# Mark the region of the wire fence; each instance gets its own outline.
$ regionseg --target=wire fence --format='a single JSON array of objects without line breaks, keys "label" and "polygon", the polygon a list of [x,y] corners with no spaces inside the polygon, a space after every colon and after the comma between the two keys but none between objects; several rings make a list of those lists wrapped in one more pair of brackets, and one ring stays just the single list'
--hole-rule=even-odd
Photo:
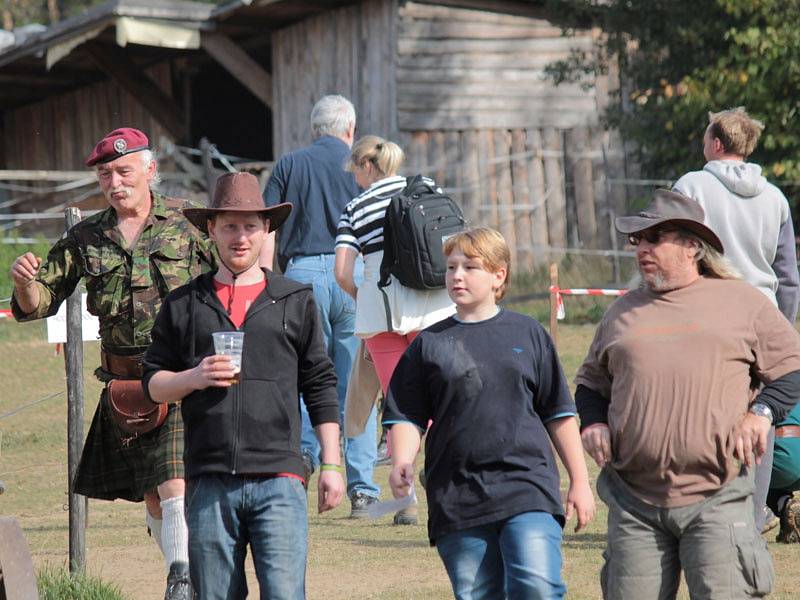
[{"label": "wire fence", "polygon": [[64,390],[52,393],[37,400],[23,405],[5,413],[0,414],[0,421],[15,415],[25,410],[43,403],[51,399],[59,396],[64,394]]}]

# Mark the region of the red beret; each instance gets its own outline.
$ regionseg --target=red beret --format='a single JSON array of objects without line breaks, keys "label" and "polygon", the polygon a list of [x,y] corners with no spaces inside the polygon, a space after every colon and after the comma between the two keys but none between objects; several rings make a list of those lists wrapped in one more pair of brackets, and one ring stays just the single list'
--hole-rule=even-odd
[{"label": "red beret", "polygon": [[149,141],[146,135],[139,130],[132,128],[121,128],[110,132],[97,143],[89,157],[86,159],[85,164],[88,167],[109,162],[125,155],[145,150],[150,148]]}]

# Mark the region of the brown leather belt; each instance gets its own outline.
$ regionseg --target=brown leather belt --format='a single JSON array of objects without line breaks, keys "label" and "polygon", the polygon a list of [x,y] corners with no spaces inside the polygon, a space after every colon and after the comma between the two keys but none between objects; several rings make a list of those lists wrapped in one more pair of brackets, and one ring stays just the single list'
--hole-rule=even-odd
[{"label": "brown leather belt", "polygon": [[800,426],[794,425],[787,425],[783,426],[775,427],[775,437],[782,438],[800,438]]},{"label": "brown leather belt", "polygon": [[141,379],[143,375],[142,354],[129,356],[118,355],[108,352],[101,348],[101,364],[103,369],[118,377],[127,378]]}]

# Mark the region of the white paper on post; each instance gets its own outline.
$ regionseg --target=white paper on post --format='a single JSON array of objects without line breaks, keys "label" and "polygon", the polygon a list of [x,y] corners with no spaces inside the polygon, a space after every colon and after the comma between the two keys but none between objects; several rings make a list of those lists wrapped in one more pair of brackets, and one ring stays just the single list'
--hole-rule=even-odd
[{"label": "white paper on post", "polygon": [[[63,301],[56,315],[46,318],[48,343],[66,343],[67,339],[66,314],[66,302]],[[81,298],[82,322],[82,337],[83,341],[97,341],[99,338],[99,321],[97,317],[88,313],[87,306],[87,293],[82,293]]]}]

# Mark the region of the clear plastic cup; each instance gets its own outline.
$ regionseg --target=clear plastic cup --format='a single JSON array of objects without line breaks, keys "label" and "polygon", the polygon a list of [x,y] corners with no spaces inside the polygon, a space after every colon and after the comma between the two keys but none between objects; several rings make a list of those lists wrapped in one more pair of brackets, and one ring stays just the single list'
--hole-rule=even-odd
[{"label": "clear plastic cup", "polygon": [[212,332],[215,354],[229,356],[235,373],[232,383],[235,384],[239,383],[241,369],[244,332],[224,331],[226,332]]}]

